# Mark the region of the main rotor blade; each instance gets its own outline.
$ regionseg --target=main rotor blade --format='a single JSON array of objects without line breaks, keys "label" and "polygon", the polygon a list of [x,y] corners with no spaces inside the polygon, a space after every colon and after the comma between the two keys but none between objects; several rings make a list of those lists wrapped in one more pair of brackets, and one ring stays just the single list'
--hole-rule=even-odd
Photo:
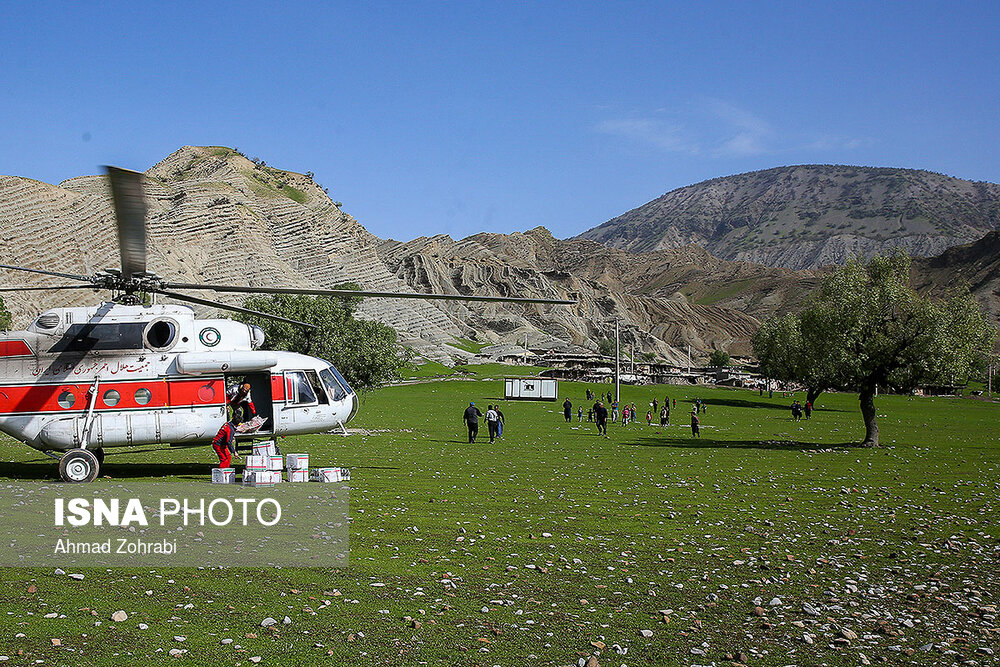
[{"label": "main rotor blade", "polygon": [[53,286],[25,286],[0,288],[0,292],[13,292],[36,291],[58,290],[77,289],[92,289],[96,290],[100,288],[93,285],[57,285]]},{"label": "main rotor blade", "polygon": [[86,276],[49,271],[10,265],[0,264],[0,268],[30,272],[38,274],[47,275],[65,278],[73,280],[78,280],[90,283],[91,279]]},{"label": "main rotor blade", "polygon": [[121,258],[122,275],[126,280],[134,275],[146,272],[146,230],[145,221],[146,205],[142,183],[142,173],[107,166],[116,219]]},{"label": "main rotor blade", "polygon": [[174,299],[222,309],[254,315],[291,324],[311,328],[316,328],[314,325],[299,321],[241,307],[173,292],[161,289],[154,292]]},{"label": "main rotor blade", "polygon": [[365,298],[369,297],[441,300],[512,303],[528,303],[570,305],[576,304],[576,301],[569,300],[513,297],[504,297],[394,292],[386,292],[338,289],[286,288],[252,287],[180,283],[163,283],[166,288],[211,290],[219,292],[288,294],[305,294],[310,295]]}]

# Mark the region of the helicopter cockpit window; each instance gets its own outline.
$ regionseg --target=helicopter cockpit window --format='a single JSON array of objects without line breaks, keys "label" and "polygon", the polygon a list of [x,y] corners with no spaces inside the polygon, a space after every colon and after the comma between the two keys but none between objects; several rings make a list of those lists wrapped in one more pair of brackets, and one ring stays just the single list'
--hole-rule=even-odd
[{"label": "helicopter cockpit window", "polygon": [[346,380],[338,370],[332,365],[330,365],[329,370],[344,389],[348,394],[352,394],[354,392]]},{"label": "helicopter cockpit window", "polygon": [[70,325],[60,339],[50,348],[48,352],[88,352],[98,350],[124,350],[143,349],[143,331],[145,327],[145,323],[111,323],[105,324],[83,323]]},{"label": "helicopter cockpit window", "polygon": [[349,394],[336,379],[329,369],[319,371],[319,375],[325,387],[328,394],[333,401],[341,401]]},{"label": "helicopter cockpit window", "polygon": [[146,342],[149,348],[158,351],[163,351],[169,349],[173,345],[177,332],[177,325],[173,320],[167,319],[160,319],[152,322],[146,328],[144,333]]},{"label": "helicopter cockpit window", "polygon": [[312,386],[305,372],[301,371],[295,371],[293,372],[286,372],[286,381],[288,382],[289,396],[292,403],[297,404],[311,404],[317,402],[317,398]]}]

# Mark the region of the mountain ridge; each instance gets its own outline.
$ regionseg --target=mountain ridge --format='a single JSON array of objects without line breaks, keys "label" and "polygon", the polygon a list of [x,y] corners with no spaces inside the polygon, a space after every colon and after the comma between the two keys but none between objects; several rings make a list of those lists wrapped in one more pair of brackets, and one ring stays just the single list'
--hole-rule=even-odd
[{"label": "mountain ridge", "polygon": [[925,170],[844,165],[793,165],[716,178],[676,189],[576,236],[632,251],[677,248],[694,242],[720,258],[797,269],[844,263],[849,257],[865,257],[899,248],[913,256],[933,256],[952,246],[971,242],[1000,227],[1000,185],[979,181],[968,181]]}]

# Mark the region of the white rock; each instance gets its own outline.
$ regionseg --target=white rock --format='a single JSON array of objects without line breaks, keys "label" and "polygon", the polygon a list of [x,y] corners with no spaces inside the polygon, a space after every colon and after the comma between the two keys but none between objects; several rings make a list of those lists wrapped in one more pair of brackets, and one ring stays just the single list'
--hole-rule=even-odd
[{"label": "white rock", "polygon": [[64,570],[60,568],[56,568],[54,572],[54,574],[59,575],[65,575],[65,571]]},{"label": "white rock", "polygon": [[128,618],[128,614],[123,610],[118,610],[111,615],[111,620],[117,622],[125,622]]},{"label": "white rock", "polygon": [[138,629],[143,630],[145,630],[149,628],[149,627],[147,624],[141,623],[138,625]]},{"label": "white rock", "polygon": [[292,621],[289,616],[284,616],[282,622],[284,625],[288,625],[292,623]]},{"label": "white rock", "polygon": [[69,578],[76,580],[82,580],[85,578],[83,574],[75,573],[73,574],[68,574]]},{"label": "white rock", "polygon": [[233,643],[233,639],[227,638],[223,638],[220,643],[223,645],[228,645]]},{"label": "white rock", "polygon": [[278,622],[273,617],[267,617],[260,623],[261,627],[269,627],[274,625]]},{"label": "white rock", "polygon": [[642,636],[646,638],[650,638],[654,635],[652,631],[647,629],[642,629],[644,630],[640,630],[641,637]]}]

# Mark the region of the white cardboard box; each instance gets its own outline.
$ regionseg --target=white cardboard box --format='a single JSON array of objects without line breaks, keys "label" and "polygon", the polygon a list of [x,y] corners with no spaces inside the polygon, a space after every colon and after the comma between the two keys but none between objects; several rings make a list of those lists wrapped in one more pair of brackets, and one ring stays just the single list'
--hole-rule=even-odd
[{"label": "white cardboard box", "polygon": [[246,458],[246,466],[247,470],[267,470],[268,466],[268,457],[257,455],[252,455],[247,457]]},{"label": "white cardboard box", "polygon": [[286,456],[287,468],[289,470],[308,470],[309,466],[309,454],[289,454]]},{"label": "white cardboard box", "polygon": [[309,477],[309,470],[293,469],[288,469],[288,482],[308,482],[310,478]]},{"label": "white cardboard box", "polygon": [[232,468],[213,468],[211,476],[212,483],[217,484],[235,484],[235,470]]},{"label": "white cardboard box", "polygon": [[310,480],[324,483],[341,482],[341,472],[340,468],[334,467],[325,467],[323,468],[315,468],[310,471]]},{"label": "white cardboard box", "polygon": [[244,486],[261,487],[265,487],[274,486],[280,479],[280,474],[272,471],[245,471],[243,478],[243,482]]},{"label": "white cardboard box", "polygon": [[268,470],[273,471],[277,471],[279,472],[283,470],[283,460],[282,456],[278,455],[271,455],[268,457]]},{"label": "white cardboard box", "polygon": [[258,456],[269,456],[277,454],[275,443],[274,441],[265,441],[253,444],[253,455]]}]

